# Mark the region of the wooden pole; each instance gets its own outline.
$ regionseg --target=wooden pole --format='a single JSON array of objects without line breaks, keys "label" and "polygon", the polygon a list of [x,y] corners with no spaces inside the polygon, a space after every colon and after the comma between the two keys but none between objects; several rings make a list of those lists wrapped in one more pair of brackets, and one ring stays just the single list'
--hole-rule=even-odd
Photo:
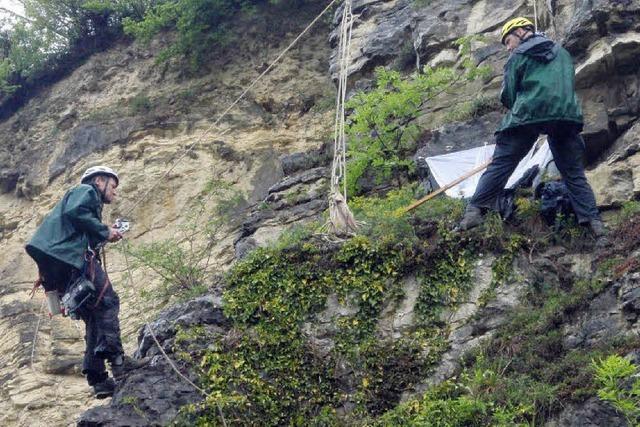
[{"label": "wooden pole", "polygon": [[460,183],[470,177],[482,171],[487,168],[490,164],[492,160],[491,159],[470,171],[446,185],[431,193],[407,207],[403,210],[403,214],[408,212],[423,204],[424,203]]}]

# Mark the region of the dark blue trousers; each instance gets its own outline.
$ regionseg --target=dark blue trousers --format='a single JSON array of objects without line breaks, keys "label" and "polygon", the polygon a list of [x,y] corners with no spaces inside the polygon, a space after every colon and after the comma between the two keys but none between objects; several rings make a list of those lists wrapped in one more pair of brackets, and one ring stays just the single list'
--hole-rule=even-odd
[{"label": "dark blue trousers", "polygon": [[586,178],[583,167],[585,146],[584,142],[580,134],[581,126],[570,122],[554,121],[545,123],[529,125],[508,129],[497,134],[493,160],[480,179],[475,193],[471,199],[470,204],[479,208],[496,210],[498,201],[508,180],[520,161],[528,152],[540,134],[546,134],[555,163],[563,178],[569,191],[572,205],[580,224],[586,223],[590,220],[599,217],[593,192]]},{"label": "dark blue trousers", "polygon": [[[93,301],[79,313],[86,326],[86,332],[85,336],[86,348],[83,363],[83,373],[87,375],[89,386],[106,380],[107,376],[105,360],[110,360],[123,353],[119,320],[119,298],[112,285],[107,286],[100,301],[96,305]],[[95,276],[93,281],[97,294],[101,293],[106,282],[106,275],[99,262],[94,262]]]}]

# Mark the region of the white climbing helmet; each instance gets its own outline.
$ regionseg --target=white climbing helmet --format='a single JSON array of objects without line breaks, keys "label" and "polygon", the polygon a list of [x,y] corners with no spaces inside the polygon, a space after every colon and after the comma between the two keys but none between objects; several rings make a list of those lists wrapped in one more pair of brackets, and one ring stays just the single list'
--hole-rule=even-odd
[{"label": "white climbing helmet", "polygon": [[81,178],[81,183],[84,183],[89,180],[93,177],[97,175],[104,175],[112,177],[116,180],[116,187],[119,183],[119,178],[116,172],[112,169],[106,166],[98,165],[100,166],[94,166],[87,169],[83,174]]}]

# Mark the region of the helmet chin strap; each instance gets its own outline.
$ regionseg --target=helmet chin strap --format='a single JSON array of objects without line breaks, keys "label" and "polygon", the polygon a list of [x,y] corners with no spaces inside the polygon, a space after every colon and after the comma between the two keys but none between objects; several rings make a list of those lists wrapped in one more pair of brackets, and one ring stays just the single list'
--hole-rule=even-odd
[{"label": "helmet chin strap", "polygon": [[106,180],[103,189],[98,192],[100,192],[101,200],[104,204],[106,200],[106,191],[109,183],[111,179],[111,177],[105,177]]}]

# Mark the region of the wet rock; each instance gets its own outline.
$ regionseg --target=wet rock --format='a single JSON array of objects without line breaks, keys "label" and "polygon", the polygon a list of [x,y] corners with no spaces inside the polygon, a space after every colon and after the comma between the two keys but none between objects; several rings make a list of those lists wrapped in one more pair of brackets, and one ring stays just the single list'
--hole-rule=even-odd
[{"label": "wet rock", "polygon": [[[353,30],[351,53],[352,51],[351,62],[348,73],[362,76],[373,70],[376,66],[385,64],[391,61],[407,46],[411,49],[410,24],[413,8],[413,0],[364,0],[353,2],[353,13],[359,15]],[[330,72],[333,78],[337,78],[336,52],[335,48],[331,58]],[[334,30],[330,38],[333,46],[337,46],[338,30]],[[334,22],[338,22],[342,15],[342,6],[336,11]]]},{"label": "wet rock", "polygon": [[0,193],[8,193],[14,191],[17,185],[19,179],[20,173],[13,171],[2,171],[0,174]]},{"label": "wet rock", "polygon": [[589,49],[587,53],[587,57],[580,65],[576,67],[576,88],[581,89],[589,87],[601,82],[603,78],[608,80],[615,75],[622,75],[635,73],[640,65],[640,34],[634,33],[625,33],[625,34],[609,37],[597,40]]},{"label": "wet rock", "polygon": [[296,173],[313,169],[321,166],[325,166],[331,161],[331,151],[328,144],[324,144],[322,147],[306,152],[299,152],[280,156],[280,161],[284,175],[289,176]]},{"label": "wet rock", "polygon": [[636,122],[623,136],[618,139],[608,151],[605,156],[607,164],[611,164],[623,161],[634,155],[640,151],[640,122]]},{"label": "wet rock", "polygon": [[414,159],[424,158],[463,150],[494,143],[494,134],[503,115],[497,112],[493,112],[478,118],[473,119],[465,122],[460,122],[444,125],[432,131],[420,141],[420,146],[416,152]]},{"label": "wet rock", "polygon": [[547,423],[545,427],[622,427],[628,425],[624,417],[620,414],[609,404],[601,401],[597,398],[591,398],[584,403],[577,405],[568,405],[556,419]]},{"label": "wet rock", "polygon": [[[161,313],[156,320],[142,329],[139,336],[138,349],[135,354],[136,359],[146,357],[150,359],[149,363],[128,373],[122,382],[118,384],[114,396],[108,405],[93,408],[83,413],[78,422],[78,426],[110,426],[115,427],[168,425],[174,420],[182,406],[202,400],[203,396],[201,392],[174,371],[169,362],[156,346],[155,339],[159,342],[172,360],[191,383],[197,380],[193,377],[189,378],[189,369],[181,364],[172,353],[172,346],[177,328],[188,328],[192,326],[204,326],[209,331],[219,331],[222,335],[229,324],[222,311],[221,295],[216,292],[176,305]],[[154,339],[148,326],[152,328]]]},{"label": "wet rock", "polygon": [[281,192],[290,188],[295,185],[302,184],[307,184],[318,180],[327,176],[328,170],[324,167],[317,167],[289,177],[285,178],[276,184],[269,188],[268,192],[270,196],[275,193]]},{"label": "wet rock", "polygon": [[127,377],[123,384],[119,385],[109,405],[96,407],[88,410],[81,416],[77,424],[80,427],[92,427],[96,426],[113,427],[138,426],[140,427],[169,425],[176,417],[180,408],[187,404],[199,402],[204,397],[195,388],[179,377],[159,356],[152,365],[141,372],[135,373]]}]

